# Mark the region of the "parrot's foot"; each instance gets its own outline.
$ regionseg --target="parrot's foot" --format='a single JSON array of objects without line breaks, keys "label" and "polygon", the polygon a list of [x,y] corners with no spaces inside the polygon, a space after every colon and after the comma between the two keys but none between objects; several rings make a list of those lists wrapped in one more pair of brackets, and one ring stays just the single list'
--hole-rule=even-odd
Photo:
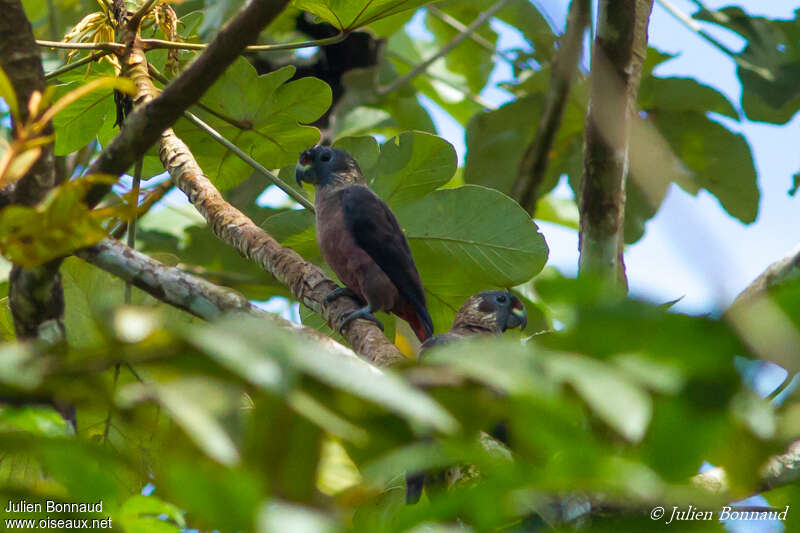
[{"label": "parrot's foot", "polygon": [[361,298],[353,291],[346,287],[338,287],[332,291],[323,299],[323,303],[327,304],[336,299],[343,296],[347,296],[354,299],[359,302],[363,302]]},{"label": "parrot's foot", "polygon": [[338,328],[340,335],[345,327],[346,326],[355,319],[360,318],[374,322],[383,332],[384,330],[384,326],[372,313],[372,308],[368,305],[347,314],[340,323]]}]

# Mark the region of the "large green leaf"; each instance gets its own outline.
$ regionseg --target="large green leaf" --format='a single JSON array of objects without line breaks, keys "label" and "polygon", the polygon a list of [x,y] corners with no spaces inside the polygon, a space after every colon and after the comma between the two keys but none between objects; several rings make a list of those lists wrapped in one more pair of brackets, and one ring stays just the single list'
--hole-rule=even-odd
[{"label": "large green leaf", "polygon": [[[422,392],[412,387],[390,372],[378,370],[354,355],[326,348],[282,328],[268,324],[262,319],[239,317],[213,324],[198,326],[198,330],[187,330],[186,338],[229,369],[242,375],[255,384],[273,392],[290,391],[297,381],[297,373],[304,374],[332,387],[347,391],[396,413],[408,420],[445,432],[455,431],[457,425],[450,415]],[[192,331],[202,332],[202,342],[193,336]]]},{"label": "large green leaf", "polygon": [[382,145],[377,165],[367,171],[365,176],[371,188],[389,204],[393,207],[419,199],[445,184],[453,175],[457,166],[456,154],[452,145],[440,137],[419,132],[407,132],[391,139]]},{"label": "large green leaf", "polygon": [[[93,141],[104,124],[109,120],[112,125],[116,117],[115,105],[112,91],[99,91],[86,95],[56,115],[53,121],[53,125],[55,132],[55,155],[67,155],[79,149]],[[58,87],[54,98],[58,98],[84,85],[86,81],[76,81]]]},{"label": "large green leaf", "polygon": [[781,20],[752,16],[739,7],[727,7],[718,11],[702,9],[693,15],[697,18],[714,23],[737,33],[748,42],[742,51],[733,55],[738,65],[737,73],[742,84],[742,107],[750,120],[782,124],[788,122],[800,108],[800,31],[798,27],[798,12],[793,20]]},{"label": "large green leaf", "polygon": [[728,213],[745,223],[753,222],[757,216],[760,195],[757,183],[757,175],[750,148],[744,136],[732,132],[719,123],[709,119],[700,113],[676,112],[657,114],[652,118],[675,153],[693,173],[696,184],[706,189],[717,198]]},{"label": "large green leaf", "polygon": [[293,0],[292,6],[312,13],[341,30],[351,30],[406,10],[414,9],[432,1],[430,0]]},{"label": "large green leaf", "polygon": [[396,213],[407,235],[429,299],[428,305],[437,331],[448,330],[455,312],[469,296],[484,289],[513,287],[530,279],[542,269],[547,259],[548,250],[544,239],[527,213],[508,197],[496,191],[478,186],[467,185],[459,188],[435,191],[416,202],[399,206]]},{"label": "large green leaf", "polygon": [[464,178],[466,182],[494,188],[508,194],[519,173],[519,165],[526,148],[533,138],[539,119],[544,101],[543,95],[535,94],[523,98],[519,98],[494,111],[477,114],[470,121],[466,130],[466,139],[468,148]]},{"label": "large green leaf", "polygon": [[[444,61],[449,70],[464,76],[468,90],[476,94],[480,93],[486,84],[495,64],[493,51],[479,44],[473,39],[467,39],[445,56]],[[487,6],[484,2],[466,2],[462,0],[451,0],[438,3],[436,7],[463,25],[468,26],[486,10]],[[440,48],[444,46],[458,35],[461,31],[428,12],[424,22],[433,35],[436,46]],[[497,34],[487,23],[476,29],[473,35],[477,36],[484,43],[494,46],[497,40]]]},{"label": "large green leaf", "polygon": [[[307,77],[291,81],[296,69],[292,66],[284,67],[259,77],[254,67],[244,58],[239,58],[209,90],[201,101],[215,113],[197,110],[198,116],[242,150],[267,168],[279,168],[295,162],[299,152],[319,141],[319,131],[315,128],[299,124],[313,122],[327,110],[331,102],[331,91],[327,84],[315,78]],[[175,126],[176,133],[188,144],[200,166],[218,188],[227,189],[237,185],[251,174],[252,169],[231,152],[193,125],[181,119]]]}]

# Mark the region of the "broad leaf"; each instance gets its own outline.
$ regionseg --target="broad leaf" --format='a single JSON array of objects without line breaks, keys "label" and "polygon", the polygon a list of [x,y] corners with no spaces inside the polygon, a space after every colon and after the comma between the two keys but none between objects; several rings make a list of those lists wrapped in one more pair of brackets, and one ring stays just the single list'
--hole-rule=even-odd
[{"label": "broad leaf", "polygon": [[[248,155],[268,168],[278,168],[295,163],[298,153],[319,141],[318,129],[300,124],[313,122],[327,110],[331,102],[331,92],[327,84],[315,78],[307,77],[291,81],[296,69],[290,65],[258,77],[254,67],[245,58],[239,58],[211,88],[201,100],[214,114],[198,109],[197,115]],[[252,173],[252,169],[229,150],[193,125],[181,119],[176,125],[175,131],[189,146],[200,166],[218,188],[227,189],[239,184]]]},{"label": "broad leaf", "polygon": [[339,29],[349,31],[403,11],[414,9],[432,1],[430,0],[293,0],[292,7],[310,12]]}]

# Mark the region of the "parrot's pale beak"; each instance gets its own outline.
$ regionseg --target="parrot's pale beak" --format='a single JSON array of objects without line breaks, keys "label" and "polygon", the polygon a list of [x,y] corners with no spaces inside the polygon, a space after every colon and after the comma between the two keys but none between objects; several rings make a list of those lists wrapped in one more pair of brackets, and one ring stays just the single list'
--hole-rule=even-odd
[{"label": "parrot's pale beak", "polygon": [[311,164],[302,165],[302,158],[300,163],[299,161],[296,166],[295,173],[296,180],[299,187],[302,188],[302,182],[305,181],[310,183],[314,183],[313,176],[314,172]]},{"label": "parrot's pale beak", "polygon": [[527,314],[523,304],[516,297],[509,293],[512,304],[506,323],[506,329],[512,329],[518,327],[523,331],[527,325]]}]

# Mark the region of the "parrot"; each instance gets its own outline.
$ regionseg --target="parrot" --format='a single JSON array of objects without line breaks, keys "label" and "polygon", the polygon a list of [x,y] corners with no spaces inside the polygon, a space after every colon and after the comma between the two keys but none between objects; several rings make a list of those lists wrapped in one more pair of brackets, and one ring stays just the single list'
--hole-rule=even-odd
[{"label": "parrot", "polygon": [[324,259],[344,285],[328,294],[324,300],[327,303],[346,294],[365,305],[349,314],[338,323],[339,332],[356,317],[373,321],[383,330],[383,325],[372,313],[378,311],[390,312],[408,322],[418,339],[423,342],[432,336],[434,327],[427,308],[424,289],[406,237],[390,207],[369,189],[357,161],[345,150],[324,146],[317,146],[301,152],[295,173],[298,186],[306,181],[316,187],[315,201],[317,240]]},{"label": "parrot", "polygon": [[[527,324],[527,313],[521,301],[510,292],[497,290],[482,292],[469,297],[456,314],[452,327],[448,332],[439,334],[428,339],[421,345],[419,358],[423,359],[426,351],[432,348],[448,344],[477,335],[499,335],[509,329],[519,328],[523,331]],[[422,472],[406,473],[406,503],[410,505],[419,501],[425,483],[426,473]],[[501,441],[507,443],[505,424],[500,422],[492,433]]]}]

